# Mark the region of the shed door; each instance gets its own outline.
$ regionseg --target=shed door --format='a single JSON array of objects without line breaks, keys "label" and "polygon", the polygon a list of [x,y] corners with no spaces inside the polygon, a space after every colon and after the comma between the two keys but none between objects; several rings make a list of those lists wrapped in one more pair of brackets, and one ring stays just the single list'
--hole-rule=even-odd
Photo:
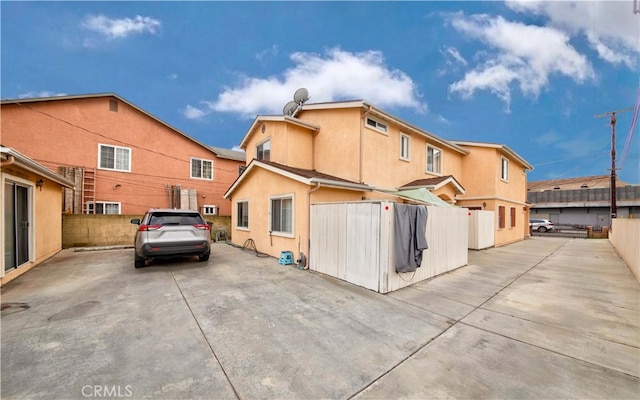
[{"label": "shed door", "polygon": [[29,214],[29,188],[12,182],[5,182],[5,202],[4,206],[5,228],[5,271],[15,268],[29,261],[29,231],[30,227]]}]

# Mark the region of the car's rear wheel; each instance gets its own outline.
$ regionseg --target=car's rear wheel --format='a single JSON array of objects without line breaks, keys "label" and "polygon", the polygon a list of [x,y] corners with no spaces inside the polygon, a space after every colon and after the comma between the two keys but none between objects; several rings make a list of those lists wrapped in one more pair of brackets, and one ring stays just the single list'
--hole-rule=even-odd
[{"label": "car's rear wheel", "polygon": [[209,260],[210,256],[210,252],[207,252],[207,253],[199,255],[199,261],[204,262]]},{"label": "car's rear wheel", "polygon": [[136,255],[134,261],[135,268],[140,268],[145,267],[146,263],[144,258],[141,258]]},{"label": "car's rear wheel", "polygon": [[538,232],[544,233],[547,232],[548,229],[545,227],[544,226],[540,226],[539,228],[538,226]]}]

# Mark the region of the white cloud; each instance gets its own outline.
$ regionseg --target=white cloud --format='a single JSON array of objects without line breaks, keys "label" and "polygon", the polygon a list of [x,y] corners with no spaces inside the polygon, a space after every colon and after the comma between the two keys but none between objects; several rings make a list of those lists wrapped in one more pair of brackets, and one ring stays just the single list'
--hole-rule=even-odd
[{"label": "white cloud", "polygon": [[264,59],[268,57],[268,56],[273,57],[277,56],[279,50],[277,45],[272,45],[272,46],[258,53],[257,53],[255,57],[260,61],[264,61]]},{"label": "white cloud", "polygon": [[256,77],[245,77],[236,87],[225,87],[215,100],[204,102],[209,108],[206,112],[227,112],[238,113],[247,117],[253,117],[259,113],[281,114],[284,105],[291,100],[294,92],[300,87],[308,88],[312,102],[324,102],[342,100],[364,99],[382,107],[408,107],[424,113],[427,107],[422,101],[415,84],[409,76],[400,70],[390,68],[385,64],[383,54],[378,51],[368,51],[353,53],[335,48],[328,50],[323,54],[296,52],[289,57],[295,65],[284,71],[281,76],[273,76],[264,78]]},{"label": "white cloud", "polygon": [[58,93],[50,91],[31,91],[29,92],[23,93],[18,95],[18,98],[22,99],[27,98],[41,98],[50,97],[65,96],[68,94],[66,93]]},{"label": "white cloud", "polygon": [[507,21],[501,16],[493,17],[485,14],[468,16],[459,13],[452,16],[452,25],[456,30],[468,36],[482,41],[490,47],[489,51],[476,54],[483,59],[473,70],[467,72],[464,78],[450,85],[449,92],[459,92],[465,98],[470,98],[477,90],[487,90],[498,96],[505,104],[507,110],[509,109],[513,85],[517,84],[522,93],[535,98],[548,83],[550,74],[558,74],[566,76],[579,83],[594,78],[594,72],[587,58],[578,52],[569,42],[569,36],[558,29]]},{"label": "white cloud", "polygon": [[157,33],[161,25],[161,22],[150,17],[136,16],[132,18],[111,19],[103,15],[89,16],[82,23],[83,28],[97,32],[106,36],[110,39],[123,38],[132,34],[138,34],[147,32],[153,34]]},{"label": "white cloud", "polygon": [[236,145],[232,147],[232,150],[241,152],[245,152],[246,151],[239,146],[240,145]]},{"label": "white cloud", "polygon": [[452,47],[446,47],[441,51],[442,55],[443,53],[447,59],[447,64],[452,64],[454,63],[450,60],[452,59],[458,63],[459,63],[465,66],[468,64],[466,60],[462,56],[456,48]]},{"label": "white cloud", "polygon": [[632,69],[636,67],[636,59],[640,52],[640,20],[637,14],[633,14],[633,1],[528,1],[507,1],[507,5],[515,11],[545,16],[549,21],[551,26],[567,31],[572,35],[585,35],[590,45],[604,61],[614,64],[623,64]]},{"label": "white cloud", "polygon": [[170,80],[176,80],[178,78],[178,74],[176,73],[172,73],[168,75],[167,74],[167,79]]},{"label": "white cloud", "polygon": [[206,115],[207,111],[199,109],[190,105],[187,105],[182,111],[183,116],[187,118],[188,119],[199,119]]}]

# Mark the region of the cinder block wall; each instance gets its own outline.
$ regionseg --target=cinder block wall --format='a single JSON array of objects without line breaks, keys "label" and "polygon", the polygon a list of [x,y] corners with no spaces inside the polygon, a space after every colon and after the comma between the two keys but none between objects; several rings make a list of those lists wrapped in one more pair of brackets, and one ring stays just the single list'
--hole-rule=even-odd
[{"label": "cinder block wall", "polygon": [[[81,247],[110,246],[121,245],[133,245],[134,237],[137,227],[129,222],[134,218],[141,218],[141,215],[101,215],[79,214],[63,214],[62,239],[62,248]],[[215,239],[215,233],[217,229],[225,229],[228,238],[231,232],[231,218],[227,216],[206,216],[205,219],[212,224],[212,238]]]}]

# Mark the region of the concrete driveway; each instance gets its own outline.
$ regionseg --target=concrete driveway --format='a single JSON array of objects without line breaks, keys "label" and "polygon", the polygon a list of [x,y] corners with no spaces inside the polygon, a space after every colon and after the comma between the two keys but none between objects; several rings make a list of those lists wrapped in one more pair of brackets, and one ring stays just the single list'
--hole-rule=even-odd
[{"label": "concrete driveway", "polygon": [[215,244],[208,263],[182,259],[156,263],[144,269],[134,270],[132,249],[76,252],[66,250],[2,288],[1,349],[1,398],[6,399],[158,398],[177,399],[277,399],[514,398],[637,399],[640,392],[640,286],[608,241],[558,238],[534,238],[505,247],[470,253],[469,266],[384,296],[316,273],[279,265],[275,258],[261,258],[225,244]]}]

